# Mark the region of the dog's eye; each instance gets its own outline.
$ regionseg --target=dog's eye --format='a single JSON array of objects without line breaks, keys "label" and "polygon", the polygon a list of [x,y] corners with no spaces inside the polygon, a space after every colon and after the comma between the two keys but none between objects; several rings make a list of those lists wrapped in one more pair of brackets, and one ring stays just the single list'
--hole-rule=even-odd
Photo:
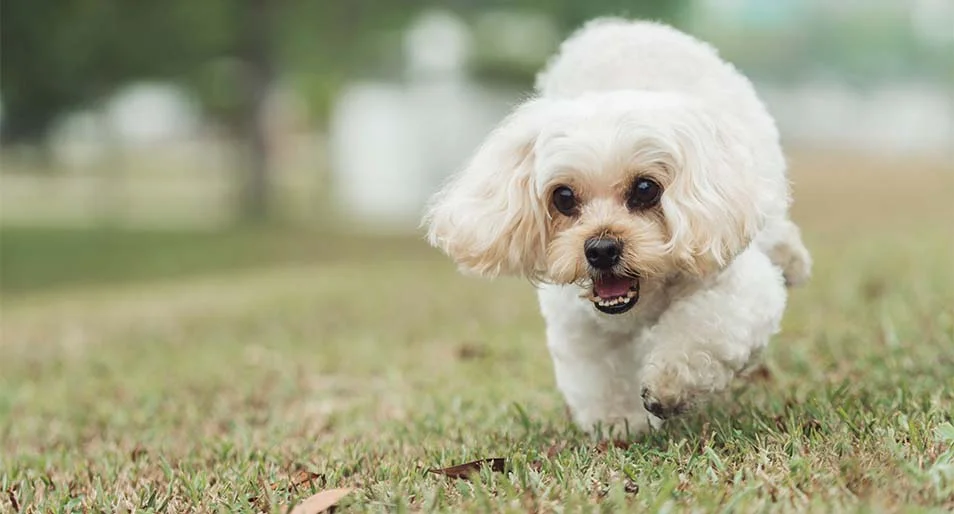
[{"label": "dog's eye", "polygon": [[552,199],[554,207],[561,213],[567,216],[574,216],[577,212],[578,203],[573,190],[566,186],[559,186],[552,192]]},{"label": "dog's eye", "polygon": [[651,207],[658,203],[662,192],[661,186],[656,182],[647,178],[639,178],[634,183],[629,195],[627,202],[627,206],[632,210],[639,210]]}]

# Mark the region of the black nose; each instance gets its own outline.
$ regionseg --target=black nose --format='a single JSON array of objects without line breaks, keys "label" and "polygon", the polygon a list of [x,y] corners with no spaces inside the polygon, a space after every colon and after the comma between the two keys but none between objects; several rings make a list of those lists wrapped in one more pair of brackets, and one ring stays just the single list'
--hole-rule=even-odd
[{"label": "black nose", "polygon": [[585,242],[584,249],[586,258],[590,265],[597,269],[604,270],[611,268],[619,262],[621,250],[621,245],[618,240],[610,238],[590,238]]}]

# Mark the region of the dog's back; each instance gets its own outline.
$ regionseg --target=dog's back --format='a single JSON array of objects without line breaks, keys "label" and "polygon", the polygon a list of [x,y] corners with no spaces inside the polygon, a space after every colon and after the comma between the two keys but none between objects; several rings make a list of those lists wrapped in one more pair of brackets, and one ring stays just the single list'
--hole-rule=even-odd
[{"label": "dog's back", "polygon": [[563,42],[558,51],[538,77],[537,88],[543,95],[572,96],[586,91],[624,89],[674,90],[689,92],[701,92],[717,79],[723,82],[732,82],[734,70],[724,64],[713,47],[667,25],[645,21],[633,21],[615,18],[600,18],[587,23]]},{"label": "dog's back", "polygon": [[600,18],[586,24],[562,44],[559,51],[537,78],[537,90],[542,97],[572,97],[588,92],[628,89],[678,92],[704,100],[714,106],[724,108],[767,137],[777,140],[778,136],[774,122],[759,99],[749,80],[721,58],[712,46],[666,25],[644,21],[632,21],[615,18]]}]

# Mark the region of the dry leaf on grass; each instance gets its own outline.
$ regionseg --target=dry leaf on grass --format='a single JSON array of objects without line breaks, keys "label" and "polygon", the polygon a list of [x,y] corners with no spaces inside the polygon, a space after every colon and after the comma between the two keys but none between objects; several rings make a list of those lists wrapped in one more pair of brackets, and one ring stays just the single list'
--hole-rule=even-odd
[{"label": "dry leaf on grass", "polygon": [[132,450],[130,454],[130,459],[134,462],[138,461],[143,457],[147,455],[147,450],[138,443]]},{"label": "dry leaf on grass", "polygon": [[466,479],[472,474],[477,473],[484,468],[488,468],[494,472],[504,472],[506,467],[506,459],[502,458],[488,458],[440,469],[433,469],[427,470],[431,473],[444,475],[453,478],[462,479]]},{"label": "dry leaf on grass", "polygon": [[[545,455],[546,460],[550,460],[556,457],[559,453],[563,451],[567,446],[565,442],[557,442],[550,445],[547,449]],[[540,459],[535,459],[529,463],[529,467],[535,471],[541,471],[543,467],[543,461]]]},{"label": "dry leaf on grass", "polygon": [[282,490],[291,493],[310,487],[321,487],[325,485],[326,479],[323,474],[314,473],[303,469],[300,469],[289,476],[288,484],[278,483],[272,483],[267,486],[274,491]]},{"label": "dry leaf on grass", "polygon": [[557,442],[548,447],[546,452],[546,456],[549,460],[555,457],[564,450],[567,446],[566,442]]},{"label": "dry leaf on grass", "polygon": [[628,449],[632,444],[624,440],[615,439],[611,440],[607,440],[603,439],[596,446],[596,450],[600,453],[604,453],[608,451],[610,447],[614,447],[618,449],[624,450]]},{"label": "dry leaf on grass", "polygon": [[[290,477],[290,484],[284,489],[290,492],[304,486],[310,485],[316,480],[320,482],[319,487],[322,485],[325,480],[323,475],[303,470],[299,470]],[[270,487],[274,490],[280,487],[278,484],[274,484]]]},{"label": "dry leaf on grass", "polygon": [[483,358],[488,356],[489,352],[484,346],[473,343],[462,343],[457,350],[457,356],[462,360],[471,360]]},{"label": "dry leaf on grass", "polygon": [[290,514],[318,514],[327,511],[336,505],[342,499],[354,490],[350,488],[340,488],[336,489],[332,489],[320,492],[307,498],[293,508]]},{"label": "dry leaf on grass", "polygon": [[20,507],[15,491],[11,488],[6,491],[13,511],[19,513],[20,511]]}]

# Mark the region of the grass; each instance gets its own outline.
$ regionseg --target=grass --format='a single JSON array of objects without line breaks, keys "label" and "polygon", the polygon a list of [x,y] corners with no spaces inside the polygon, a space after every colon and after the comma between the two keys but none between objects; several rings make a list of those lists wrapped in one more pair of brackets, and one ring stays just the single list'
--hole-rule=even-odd
[{"label": "grass", "polygon": [[[954,507],[954,275],[950,201],[954,174],[922,166],[896,175],[898,163],[813,159],[795,160],[796,212],[818,264],[811,285],[793,292],[782,332],[772,343],[765,369],[702,409],[629,446],[598,444],[569,425],[554,382],[531,287],[518,280],[481,281],[458,276],[444,258],[413,241],[376,246],[372,240],[279,236],[290,249],[230,266],[240,244],[187,263],[141,271],[135,249],[95,274],[96,265],[52,280],[46,272],[72,260],[70,250],[59,250],[32,261],[29,249],[4,238],[4,284],[13,276],[15,287],[4,291],[0,379],[0,511],[16,506],[23,512],[120,511],[276,511],[332,486],[356,488],[341,504],[347,511],[753,511],[948,512]],[[507,458],[505,473],[486,470],[466,481],[429,474],[425,470],[490,457]],[[53,248],[56,243],[35,235],[32,248]],[[76,248],[89,243],[77,235]]]},{"label": "grass", "polygon": [[185,278],[212,272],[238,271],[273,266],[320,262],[325,263],[346,259],[373,263],[379,252],[402,252],[420,243],[410,238],[388,237],[336,236],[331,240],[324,240],[325,235],[301,229],[262,228],[218,231],[171,229],[129,230],[124,229],[0,226],[0,291],[11,297],[45,291],[56,291],[92,285],[96,286],[135,283],[158,278]]}]

